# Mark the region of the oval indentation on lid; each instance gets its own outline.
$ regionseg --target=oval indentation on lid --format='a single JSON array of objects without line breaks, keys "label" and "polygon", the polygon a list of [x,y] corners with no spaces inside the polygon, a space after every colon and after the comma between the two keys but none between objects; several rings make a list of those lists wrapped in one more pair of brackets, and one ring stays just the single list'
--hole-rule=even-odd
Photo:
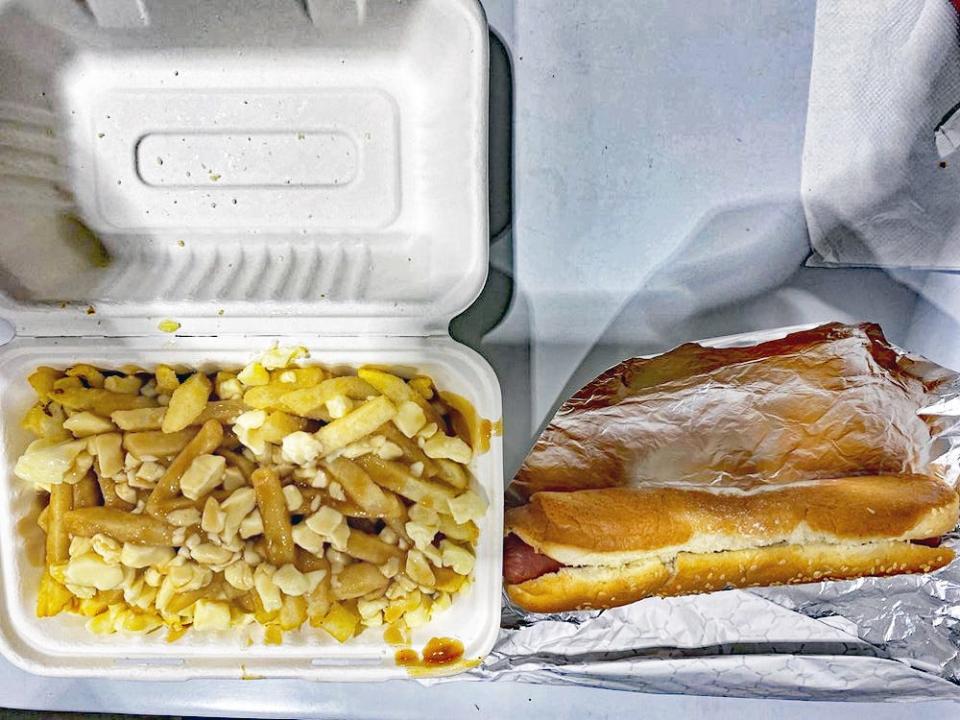
[{"label": "oval indentation on lid", "polygon": [[350,135],[336,131],[312,130],[314,131],[202,133],[183,134],[167,133],[147,134],[139,140],[136,151],[137,173],[144,183],[151,186],[168,188],[267,187],[329,187],[349,185],[357,175],[359,150]]}]

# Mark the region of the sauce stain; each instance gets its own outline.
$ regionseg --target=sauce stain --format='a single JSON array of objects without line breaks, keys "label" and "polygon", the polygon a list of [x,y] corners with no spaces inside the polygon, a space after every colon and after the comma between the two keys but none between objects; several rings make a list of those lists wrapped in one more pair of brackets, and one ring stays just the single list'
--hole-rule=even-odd
[{"label": "sauce stain", "polygon": [[456,661],[463,657],[464,650],[464,646],[459,640],[447,638],[431,638],[425,646],[422,652],[422,661],[424,665],[445,665]]},{"label": "sauce stain", "polygon": [[490,447],[490,440],[492,436],[502,436],[502,419],[493,422],[480,416],[470,401],[458,394],[447,391],[440,391],[439,396],[449,406],[451,423],[455,432],[478,454],[486,453]]},{"label": "sauce stain", "polygon": [[419,665],[420,661],[420,656],[414,649],[400,649],[395,654],[395,660],[398,665],[406,667],[415,666]]},{"label": "sauce stain", "polygon": [[454,668],[463,669],[474,667],[479,664],[478,660],[463,660],[464,646],[460,641],[452,638],[432,638],[425,644],[421,655],[415,650],[409,648],[398,650],[395,654],[395,660],[397,665],[407,668],[411,675],[420,676],[430,675],[434,671]]}]

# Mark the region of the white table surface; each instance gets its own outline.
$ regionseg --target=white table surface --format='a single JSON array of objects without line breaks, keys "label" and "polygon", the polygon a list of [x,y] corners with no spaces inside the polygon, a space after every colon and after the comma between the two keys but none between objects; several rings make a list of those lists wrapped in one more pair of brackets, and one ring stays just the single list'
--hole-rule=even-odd
[{"label": "white table surface", "polygon": [[[682,340],[823,319],[872,317],[880,320],[894,339],[908,337],[918,305],[915,295],[877,271],[829,271],[800,269],[807,247],[798,193],[815,0],[716,0],[684,4],[671,0],[523,0],[485,0],[490,24],[512,53],[515,104],[514,225],[493,248],[493,267],[514,282],[510,309],[503,321],[476,344],[498,370],[504,390],[507,476],[513,473],[551,409],[574,387],[623,356],[665,348]],[[940,701],[917,704],[816,703],[675,696],[501,683],[454,682],[428,688],[411,681],[377,685],[319,684],[297,681],[192,681],[185,683],[98,682],[34,677],[0,661],[0,707],[213,716],[377,718],[546,716],[554,719],[603,717],[794,718],[813,712],[835,718],[900,718],[907,712],[936,717],[955,713],[957,706]]]}]

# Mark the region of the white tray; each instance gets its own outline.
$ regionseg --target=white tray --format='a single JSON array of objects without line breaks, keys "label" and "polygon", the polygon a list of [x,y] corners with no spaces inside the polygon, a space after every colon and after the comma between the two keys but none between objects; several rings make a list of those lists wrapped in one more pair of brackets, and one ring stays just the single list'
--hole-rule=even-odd
[{"label": "white tray", "polygon": [[[430,373],[441,387],[468,397],[485,417],[500,418],[500,390],[495,374],[482,358],[449,338],[447,324],[479,294],[487,272],[487,25],[475,0],[278,4],[268,23],[226,1],[192,5],[191,13],[169,4],[103,0],[83,4],[28,0],[21,6],[0,8],[0,298],[0,315],[12,325],[16,337],[0,349],[0,430],[0,649],[29,672],[48,675],[152,679],[271,677],[354,680],[406,677],[380,633],[371,631],[342,645],[312,628],[287,635],[281,647],[247,646],[231,634],[189,636],[172,645],[151,636],[91,636],[77,617],[35,618],[34,609],[40,569],[33,492],[13,479],[12,466],[28,439],[17,423],[30,402],[26,376],[39,363],[63,367],[81,361],[107,366],[169,362],[198,367],[241,366],[273,342],[305,344],[316,362],[338,366],[386,363]],[[471,469],[491,505],[482,528],[474,584],[453,606],[414,634],[415,646],[436,635],[459,638],[469,659],[489,652],[499,625],[503,469],[500,440]],[[174,338],[157,330],[163,317],[182,323]],[[105,267],[95,259],[94,235],[111,257]]]}]

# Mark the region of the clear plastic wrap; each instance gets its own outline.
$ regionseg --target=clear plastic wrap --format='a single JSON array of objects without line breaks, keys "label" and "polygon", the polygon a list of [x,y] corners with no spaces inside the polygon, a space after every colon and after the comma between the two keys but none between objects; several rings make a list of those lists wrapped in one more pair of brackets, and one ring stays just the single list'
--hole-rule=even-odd
[{"label": "clear plastic wrap", "polygon": [[525,496],[540,490],[563,490],[636,485],[710,486],[749,489],[757,486],[852,475],[924,472],[929,463],[929,441],[933,419],[917,416],[917,408],[933,403],[935,390],[953,378],[953,374],[889,346],[877,324],[850,326],[831,324],[748,347],[710,348],[690,342],[658,357],[628,359],[596,378],[564,403],[546,428],[517,475],[513,490]]}]

